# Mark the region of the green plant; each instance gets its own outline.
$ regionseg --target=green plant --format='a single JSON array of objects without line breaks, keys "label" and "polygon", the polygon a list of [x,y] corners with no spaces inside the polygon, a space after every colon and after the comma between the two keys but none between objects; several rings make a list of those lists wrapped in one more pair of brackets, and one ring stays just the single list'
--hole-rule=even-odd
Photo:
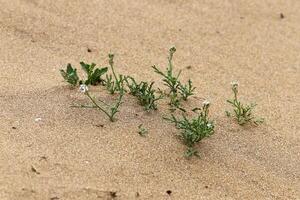
[{"label": "green plant", "polygon": [[[198,116],[190,119],[185,116],[183,113],[181,118],[176,118],[172,113],[170,118],[163,118],[166,120],[172,123],[176,126],[176,128],[181,130],[181,134],[180,137],[188,148],[186,152],[185,151],[185,156],[190,157],[194,155],[198,156],[198,152],[194,147],[196,143],[197,143],[206,137],[208,137],[214,133],[214,125],[212,121],[208,118],[209,111],[209,107],[210,103],[208,101],[204,101],[203,103],[203,107],[202,108],[198,114]],[[195,112],[200,109],[199,108],[193,109]]]},{"label": "green plant", "polygon": [[161,93],[157,98],[155,94],[156,91],[153,87],[154,82],[151,82],[150,84],[146,82],[143,82],[137,83],[135,79],[129,76],[125,78],[125,80],[129,89],[129,93],[136,97],[139,101],[140,105],[144,106],[145,110],[149,111],[150,110],[156,110],[157,108],[157,106],[156,101],[157,101],[163,98],[163,96]]},{"label": "green plant", "polygon": [[79,80],[79,78],[77,74],[77,69],[72,67],[73,66],[69,63],[68,62],[66,71],[62,69],[60,71],[61,74],[65,81],[66,81],[73,86],[76,86]]},{"label": "green plant", "polygon": [[84,83],[87,85],[95,85],[99,84],[103,82],[103,79],[100,77],[103,75],[107,72],[108,68],[107,67],[101,68],[96,68],[95,70],[96,64],[94,63],[89,64],[82,62],[80,62],[80,64],[82,68],[86,73],[88,77],[87,78]]},{"label": "green plant", "polygon": [[178,88],[179,89],[179,93],[180,93],[183,99],[184,100],[186,101],[190,95],[191,96],[195,94],[193,93],[195,89],[196,88],[192,86],[192,81],[189,79],[187,84],[186,85],[182,85],[181,82]]},{"label": "green plant", "polygon": [[[234,98],[226,101],[232,105],[234,113],[234,117],[237,121],[239,125],[244,125],[248,123],[252,122],[256,125],[263,123],[264,119],[262,118],[256,118],[254,117],[252,112],[256,105],[252,103],[248,105],[246,104],[242,104],[238,99],[238,84],[237,82],[233,82],[231,83],[232,87],[231,88],[234,94]],[[232,114],[228,111],[225,111],[227,116],[230,117],[231,115]]]},{"label": "green plant", "polygon": [[148,132],[148,130],[142,126],[144,125],[142,124],[141,123],[138,127],[139,131],[138,129],[138,132],[140,136],[145,136]]},{"label": "green plant", "polygon": [[155,65],[153,66],[152,67],[156,73],[162,76],[163,78],[164,85],[165,85],[169,88],[169,92],[167,94],[170,98],[170,104],[172,107],[172,109],[181,108],[180,105],[181,100],[187,100],[189,96],[193,95],[194,93],[192,92],[196,89],[192,85],[192,81],[188,79],[188,84],[184,85],[179,81],[179,77],[181,73],[181,69],[176,76],[175,74],[174,76],[173,70],[174,66],[173,65],[173,56],[176,51],[176,47],[173,47],[169,49],[168,63],[168,68],[167,66],[166,72],[163,72],[156,67]]},{"label": "green plant", "polygon": [[187,111],[181,106],[181,98],[178,98],[178,94],[176,93],[169,95],[170,100],[169,105],[171,106],[170,109],[171,112],[175,112],[177,108],[178,109],[182,111],[185,112]]},{"label": "green plant", "polygon": [[109,59],[109,63],[112,73],[112,75],[106,75],[106,79],[105,84],[108,91],[112,94],[116,93],[114,92],[118,92],[122,93],[125,92],[124,87],[124,85],[125,77],[122,75],[117,76],[114,69],[114,54],[110,54],[108,55]]},{"label": "green plant", "polygon": [[[115,116],[119,111],[119,107],[121,106],[124,93],[120,93],[120,94],[115,104],[111,105],[106,103],[103,101],[98,99],[99,102],[96,101],[94,97],[91,96],[88,90],[88,88],[85,84],[81,84],[83,85],[80,85],[80,92],[84,93],[91,101],[94,104],[92,105],[84,105],[74,106],[72,107],[89,108],[94,108],[98,109],[104,113],[108,116],[110,121],[115,121]],[[99,104],[101,103],[102,105]]]},{"label": "green plant", "polygon": [[164,77],[163,78],[164,85],[166,85],[170,90],[168,94],[172,94],[177,93],[178,88],[180,84],[179,80],[178,79],[181,73],[181,69],[176,76],[173,73],[173,61],[172,63],[173,56],[176,51],[176,49],[175,47],[171,47],[173,48],[169,49],[168,64],[167,70],[165,73],[158,69],[155,65],[153,66],[152,67],[156,73]]}]

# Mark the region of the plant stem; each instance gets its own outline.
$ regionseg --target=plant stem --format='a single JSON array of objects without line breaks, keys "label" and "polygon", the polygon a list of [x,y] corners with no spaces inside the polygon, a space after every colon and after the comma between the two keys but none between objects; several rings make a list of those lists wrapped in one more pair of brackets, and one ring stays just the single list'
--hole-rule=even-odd
[{"label": "plant stem", "polygon": [[119,83],[120,83],[117,77],[113,66],[114,64],[113,60],[114,56],[113,54],[109,54],[109,63],[111,67],[113,75],[115,79],[118,90],[120,91],[120,87]]},{"label": "plant stem", "polygon": [[95,105],[96,107],[102,111],[109,117],[110,121],[114,122],[112,121],[114,121],[112,116],[105,110],[99,106],[96,102],[93,97],[90,96],[89,92],[86,92],[86,94],[89,98]]},{"label": "plant stem", "polygon": [[91,106],[93,105],[89,106],[91,105],[71,105],[71,107],[82,108],[98,108],[95,106]]}]

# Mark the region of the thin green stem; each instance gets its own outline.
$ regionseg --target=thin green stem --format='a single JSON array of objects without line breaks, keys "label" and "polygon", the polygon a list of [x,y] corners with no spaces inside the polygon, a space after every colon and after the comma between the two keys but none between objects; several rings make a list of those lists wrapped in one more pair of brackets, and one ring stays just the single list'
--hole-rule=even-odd
[{"label": "thin green stem", "polygon": [[95,106],[106,114],[110,119],[110,121],[113,121],[113,119],[111,115],[105,110],[99,106],[96,102],[93,97],[90,96],[89,92],[86,92],[86,94],[89,98],[95,105]]},{"label": "thin green stem", "polygon": [[93,105],[89,106],[91,105],[71,105],[71,107],[82,108],[98,108],[95,106],[91,106]]},{"label": "thin green stem", "polygon": [[114,64],[113,60],[114,56],[113,54],[109,54],[109,60],[110,58],[109,63],[112,70],[113,75],[115,79],[117,87],[119,91],[121,90],[120,85],[120,81],[118,79],[114,69]]}]

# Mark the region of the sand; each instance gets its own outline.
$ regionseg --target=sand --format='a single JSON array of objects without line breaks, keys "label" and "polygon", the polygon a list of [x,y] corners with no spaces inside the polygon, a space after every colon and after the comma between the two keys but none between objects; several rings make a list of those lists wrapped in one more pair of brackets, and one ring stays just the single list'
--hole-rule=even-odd
[{"label": "sand", "polygon": [[[300,138],[299,134],[300,110],[300,0],[262,0],[221,1],[201,0],[177,1],[165,0],[138,1],[60,0],[0,0],[0,119],[0,200],[39,199],[63,200],[116,199],[250,199],[300,199]],[[175,136],[178,132],[172,125],[163,121],[161,117],[167,113],[168,105],[160,104],[157,112],[145,113],[133,97],[126,96],[117,122],[110,123],[104,115],[96,110],[70,108],[71,104],[88,101],[76,90],[71,90],[60,76],[59,70],[70,62],[79,68],[79,61],[94,62],[107,66],[107,53],[115,52],[115,62],[119,73],[131,75],[140,80],[156,81],[157,85],[163,87],[159,77],[150,67],[154,64],[162,68],[166,67],[168,50],[174,44],[177,48],[174,59],[177,70],[183,69],[181,80],[192,79],[197,89],[197,98],[191,98],[190,103],[199,105],[204,98],[212,101],[211,116],[216,122],[216,131],[213,136],[202,141],[197,146],[201,158],[184,159],[183,153],[186,148]],[[230,108],[225,99],[231,97],[230,83],[233,79],[240,82],[240,93],[242,101],[259,103],[254,113],[265,118],[265,123],[257,127],[241,127],[225,116],[224,111]],[[137,132],[137,126],[142,123],[150,131],[146,137],[141,137]],[[92,88],[93,92],[106,99],[113,98],[102,89]]]}]

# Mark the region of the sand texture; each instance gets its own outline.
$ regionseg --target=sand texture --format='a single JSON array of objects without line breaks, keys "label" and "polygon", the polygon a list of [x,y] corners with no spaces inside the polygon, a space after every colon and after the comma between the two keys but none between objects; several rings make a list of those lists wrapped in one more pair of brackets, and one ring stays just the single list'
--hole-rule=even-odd
[{"label": "sand texture", "polygon": [[[119,0],[106,1],[94,0],[0,0],[0,200],[56,200],[133,199],[168,199],[197,200],[202,199],[273,200],[300,200],[300,192],[300,0],[294,0],[145,0],[141,1]],[[174,58],[176,70],[182,70],[182,80],[192,79],[197,88],[196,97],[190,99],[188,105],[200,105],[203,99],[208,99],[212,102],[210,115],[216,123],[215,134],[199,143],[200,158],[184,159],[183,154],[186,148],[175,135],[179,131],[161,119],[167,112],[168,106],[162,102],[156,112],[146,113],[133,97],[127,95],[116,122],[112,123],[107,120],[106,116],[96,110],[72,108],[71,104],[88,102],[84,95],[70,89],[59,74],[59,70],[70,62],[80,69],[79,62],[84,61],[107,65],[107,54],[112,51],[115,55],[115,64],[118,72],[143,80],[155,81],[157,86],[163,87],[161,79],[150,67],[155,64],[164,70],[166,66],[168,50],[174,44],[177,49]],[[254,113],[265,118],[265,123],[257,127],[242,127],[224,115],[224,111],[230,108],[225,100],[232,96],[229,83],[234,79],[240,82],[240,96],[242,101],[259,103]],[[102,88],[91,88],[91,92],[106,100],[115,99]],[[145,138],[136,133],[138,124],[143,124],[150,131]]]}]

